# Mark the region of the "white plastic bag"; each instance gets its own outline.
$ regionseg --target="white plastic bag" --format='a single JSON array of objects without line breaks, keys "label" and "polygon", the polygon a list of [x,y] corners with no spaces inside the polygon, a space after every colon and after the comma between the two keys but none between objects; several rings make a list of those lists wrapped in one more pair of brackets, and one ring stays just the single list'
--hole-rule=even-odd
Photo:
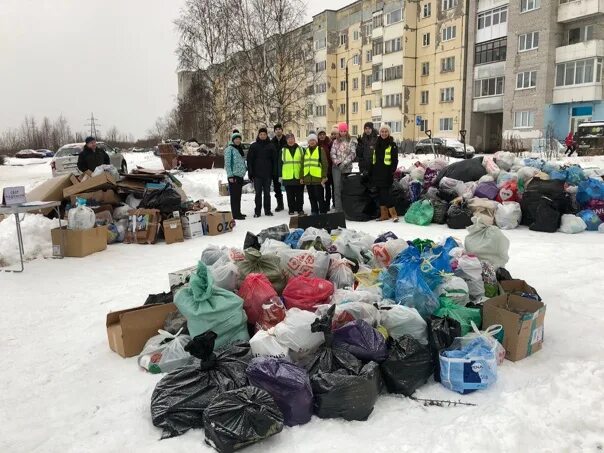
[{"label": "white plastic bag", "polygon": [[133,209],[137,209],[140,204],[140,202],[143,200],[134,196],[132,193],[128,195],[126,199],[126,204],[130,206]]},{"label": "white plastic bag", "polygon": [[573,234],[580,233],[586,230],[587,226],[584,220],[580,217],[576,216],[572,214],[564,214],[561,218],[561,225],[558,231],[568,234]]},{"label": "white plastic bag", "polygon": [[517,171],[517,174],[518,180],[522,180],[526,187],[526,184],[540,171],[536,168],[532,167],[524,166]]},{"label": "white plastic bag", "polygon": [[514,229],[517,228],[521,220],[522,214],[521,207],[519,203],[515,202],[503,202],[497,206],[497,209],[495,215],[495,221],[497,225],[500,228],[504,230]]},{"label": "white plastic bag", "polygon": [[599,225],[598,230],[599,233],[604,233],[604,223],[603,223]]},{"label": "white plastic bag", "polygon": [[324,279],[326,278],[330,261],[330,257],[328,253],[314,250],[307,250],[291,249],[278,249],[276,253],[279,257],[282,270],[288,278],[304,275]]},{"label": "white plastic bag", "polygon": [[274,335],[278,343],[290,349],[292,358],[297,360],[317,350],[325,340],[323,332],[311,332],[311,325],[318,317],[311,312],[296,308],[288,309],[285,319],[274,327]]},{"label": "white plastic bag", "polygon": [[497,164],[500,169],[506,171],[510,171],[513,166],[515,161],[515,157],[513,153],[503,151],[499,151],[494,154],[496,164]]},{"label": "white plastic bag", "polygon": [[283,242],[271,238],[267,238],[262,244],[260,250],[262,254],[276,253],[279,249],[286,249],[291,250],[291,247]]},{"label": "white plastic bag", "polygon": [[138,359],[139,366],[153,374],[170,372],[186,365],[191,359],[190,354],[184,350],[184,346],[191,341],[190,335],[181,335],[182,328],[174,335],[162,329],[158,330],[159,335],[151,337],[146,343]]},{"label": "white plastic bag", "polygon": [[489,261],[495,268],[504,267],[509,260],[509,251],[510,241],[502,232],[498,227],[488,225],[476,218],[474,224],[467,228],[468,234],[465,239],[464,246],[467,252],[474,255],[483,260]]},{"label": "white plastic bag", "polygon": [[408,243],[403,239],[397,239],[393,240],[390,240],[386,242],[373,244],[372,251],[376,264],[380,267],[384,268],[389,266],[392,261],[402,252],[408,248]]},{"label": "white plastic bag", "polygon": [[68,211],[68,229],[75,230],[84,230],[92,228],[95,226],[96,216],[93,210],[84,205],[80,205]]},{"label": "white plastic bag", "polygon": [[364,289],[358,290],[340,289],[336,289],[331,299],[332,304],[340,305],[352,302],[357,302],[369,304],[371,305],[380,303],[382,299],[381,292],[377,286],[374,290]]},{"label": "white plastic bag", "polygon": [[427,324],[416,309],[401,305],[391,305],[387,306],[382,306],[380,310],[381,325],[385,327],[392,338],[396,339],[404,335],[410,335],[424,345],[428,344]]},{"label": "white plastic bag", "polygon": [[499,166],[495,163],[495,160],[493,156],[485,156],[483,159],[483,166],[486,170],[488,174],[489,174],[495,178],[499,175],[500,171],[500,170]]},{"label": "white plastic bag", "polygon": [[128,205],[123,205],[116,207],[113,211],[113,219],[117,221],[123,219],[127,219],[129,216],[129,212],[133,209]]},{"label": "white plastic bag", "polygon": [[464,306],[470,302],[468,284],[460,277],[452,275],[446,277],[442,284],[437,288],[436,293],[438,296],[443,295],[454,301],[457,305]]},{"label": "white plastic bag", "polygon": [[311,242],[318,238],[320,239],[325,248],[329,248],[332,243],[331,237],[328,232],[322,229],[318,229],[313,227],[308,227],[304,232],[298,241],[298,245],[299,249],[305,242]]},{"label": "white plastic bag", "polygon": [[478,184],[492,182],[496,181],[495,180],[491,175],[487,174],[485,174],[478,180]]},{"label": "white plastic bag", "polygon": [[[347,313],[356,320],[363,320],[374,327],[378,327],[380,320],[379,310],[375,306],[362,302],[347,302],[349,303],[337,304],[336,307],[334,317],[334,321],[336,321],[338,317],[342,316],[343,312]],[[315,311],[316,316],[321,317],[327,314],[327,312],[331,306],[330,304],[318,306],[316,312]]]},{"label": "white plastic bag", "polygon": [[414,166],[410,171],[410,176],[411,180],[417,181],[421,181],[423,182],[426,170],[426,169],[422,167]]},{"label": "white plastic bag", "polygon": [[232,262],[228,262],[224,264],[218,264],[208,267],[209,270],[214,279],[214,285],[221,288],[231,291],[237,290],[239,286],[240,276],[239,266]]},{"label": "white plastic bag", "polygon": [[464,189],[462,195],[462,196],[465,200],[469,200],[473,198],[474,196],[475,191],[478,185],[476,182],[472,181],[464,184]]},{"label": "white plastic bag", "polygon": [[467,255],[461,255],[457,260],[457,267],[455,271],[455,275],[461,277],[468,285],[470,297],[476,299],[483,297],[485,293],[484,284],[482,278],[482,266],[479,259],[475,257],[471,257]]},{"label": "white plastic bag", "polygon": [[455,190],[459,196],[462,196],[466,188],[465,183],[459,180],[447,177],[443,177],[440,181],[439,188],[444,189]]},{"label": "white plastic bag", "polygon": [[98,176],[105,172],[107,173],[117,181],[119,180],[119,175],[118,171],[113,165],[109,164],[103,164],[105,165],[101,165],[97,166],[92,174],[92,177]]},{"label": "white plastic bag", "polygon": [[209,245],[201,252],[201,261],[207,266],[219,265],[224,264],[229,261],[228,254],[228,247],[219,247],[215,245]]},{"label": "white plastic bag", "polygon": [[267,330],[259,330],[249,341],[250,346],[253,357],[270,357],[280,359],[285,359],[290,360],[289,348],[279,343],[277,339],[274,335],[274,328]]},{"label": "white plastic bag", "polygon": [[374,262],[374,257],[371,250],[374,242],[374,238],[365,233],[353,231],[354,230],[342,230],[333,244],[341,255],[347,258],[355,261],[359,264],[364,264],[372,266]]},{"label": "white plastic bag", "polygon": [[333,283],[335,289],[344,288],[350,288],[354,286],[355,278],[351,267],[353,263],[345,258],[341,258],[337,255],[331,257],[330,265],[327,276],[329,281]]}]

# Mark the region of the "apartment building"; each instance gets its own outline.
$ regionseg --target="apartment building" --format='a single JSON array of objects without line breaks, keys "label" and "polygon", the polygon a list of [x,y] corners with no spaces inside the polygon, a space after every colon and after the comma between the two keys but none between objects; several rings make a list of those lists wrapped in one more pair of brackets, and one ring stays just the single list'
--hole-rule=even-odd
[{"label": "apartment building", "polygon": [[549,136],[563,140],[570,130],[575,131],[579,121],[595,118],[604,118],[604,105],[602,101],[602,59],[604,55],[604,0],[479,0],[471,3],[468,22],[469,33],[468,42],[469,56],[466,77],[466,119],[469,141],[479,150],[491,151],[501,149],[503,140],[514,138],[522,141],[525,147],[531,147],[534,140]]}]

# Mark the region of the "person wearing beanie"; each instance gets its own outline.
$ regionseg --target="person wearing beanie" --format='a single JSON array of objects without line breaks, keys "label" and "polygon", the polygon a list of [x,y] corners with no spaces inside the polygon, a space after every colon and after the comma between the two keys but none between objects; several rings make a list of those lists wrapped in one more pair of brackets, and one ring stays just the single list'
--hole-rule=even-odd
[{"label": "person wearing beanie", "polygon": [[325,153],[328,161],[328,181],[324,184],[325,192],[325,200],[326,206],[328,210],[330,209],[332,200],[333,184],[332,164],[331,159],[331,145],[332,143],[329,137],[328,138],[324,129],[319,129],[318,139],[319,139],[318,143],[321,148]]},{"label": "person wearing beanie", "polygon": [[392,137],[388,126],[384,125],[380,128],[379,136],[376,141],[375,149],[373,151],[369,160],[369,179],[372,187],[377,188],[379,194],[380,216],[378,221],[383,221],[392,218],[394,222],[398,222],[398,215],[393,203],[392,192],[392,187],[394,180],[394,175],[398,166],[398,148]]},{"label": "person wearing beanie", "polygon": [[231,135],[231,140],[224,152],[225,168],[229,185],[230,202],[232,215],[235,220],[245,220],[246,216],[241,213],[241,204],[242,190],[244,183],[244,177],[247,171],[242,142],[242,137],[240,133],[236,132]]},{"label": "person wearing beanie", "polygon": [[359,164],[360,171],[364,173],[368,170],[372,154],[375,149],[377,138],[378,140],[378,133],[374,128],[374,124],[371,122],[365,122],[363,135],[358,139],[357,154],[357,161]]},{"label": "person wearing beanie", "polygon": [[[278,123],[274,125],[274,136],[271,140],[274,146],[276,155],[275,154],[275,159],[277,162],[281,154],[281,150],[287,145],[287,141],[285,136],[283,134],[283,129],[282,124]],[[283,197],[281,186],[279,172],[277,172],[273,178],[273,185],[275,194],[275,198],[277,202],[276,212],[280,212],[284,210]]]},{"label": "person wearing beanie", "polygon": [[336,211],[343,212],[342,195],[342,182],[344,176],[352,171],[352,164],[356,156],[356,142],[352,140],[348,132],[348,126],[345,122],[338,125],[338,138],[332,143],[331,152],[333,183],[333,192]]},{"label": "person wearing beanie", "polygon": [[263,206],[266,216],[273,216],[271,209],[270,189],[272,181],[278,170],[277,159],[277,154],[273,144],[269,138],[267,129],[263,127],[259,129],[258,135],[256,140],[250,147],[247,157],[248,174],[251,181],[253,181],[255,192],[255,213],[254,217],[260,217]]},{"label": "person wearing beanie", "polygon": [[290,216],[296,213],[299,215],[305,215],[303,210],[304,198],[304,187],[301,183],[302,173],[302,163],[304,152],[303,148],[297,144],[293,133],[286,134],[286,144],[281,150],[279,157],[279,173],[286,192],[289,214]]},{"label": "person wearing beanie", "polygon": [[331,130],[330,134],[330,138],[332,143],[336,140],[339,134],[339,130],[338,125],[334,125]]},{"label": "person wearing beanie", "polygon": [[90,136],[85,139],[85,144],[82,151],[79,153],[77,165],[78,169],[83,173],[89,170],[92,172],[99,166],[104,165],[108,165],[111,163],[108,155],[103,148],[97,148],[97,143],[95,137]]},{"label": "person wearing beanie", "polygon": [[301,181],[306,186],[309,196],[311,207],[311,214],[315,215],[327,213],[328,209],[324,197],[324,185],[328,180],[328,162],[326,154],[318,145],[318,138],[316,134],[312,133],[307,136],[308,147],[304,153],[302,164],[303,174]]}]

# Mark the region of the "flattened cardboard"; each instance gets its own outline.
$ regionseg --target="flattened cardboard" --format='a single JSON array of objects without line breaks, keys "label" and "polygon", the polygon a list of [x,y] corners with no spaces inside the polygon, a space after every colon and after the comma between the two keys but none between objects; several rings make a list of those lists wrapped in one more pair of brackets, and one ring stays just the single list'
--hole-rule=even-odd
[{"label": "flattened cardboard", "polygon": [[88,205],[95,204],[103,205],[104,204],[119,205],[121,202],[121,200],[114,190],[109,189],[107,190],[100,190],[92,192],[82,193],[70,197],[71,205],[75,206],[76,202],[76,198],[82,198],[88,200]]},{"label": "flattened cardboard", "polygon": [[207,213],[205,217],[207,224],[207,234],[210,236],[214,236],[229,232],[232,232],[236,224],[230,211],[216,211]]},{"label": "flattened cardboard", "polygon": [[293,229],[298,228],[305,229],[311,227],[321,229],[325,229],[329,231],[340,228],[346,228],[346,223],[345,214],[340,212],[323,214],[311,216],[291,216],[289,227]]},{"label": "flattened cardboard", "polygon": [[110,349],[125,358],[139,355],[148,339],[157,334],[158,329],[163,328],[164,322],[168,314],[177,311],[177,307],[172,303],[168,304],[156,305],[146,305],[129,309],[107,313],[106,323],[108,339]]},{"label": "flattened cardboard", "polygon": [[519,292],[538,295],[536,289],[529,285],[526,281],[518,279],[502,281],[501,280],[500,285],[502,289],[501,293],[507,293],[509,294]]},{"label": "flattened cardboard", "polygon": [[197,270],[197,265],[195,265],[190,267],[177,271],[169,273],[168,275],[170,290],[174,292],[182,287],[187,285],[191,274]]},{"label": "flattened cardboard", "polygon": [[[27,202],[36,201],[63,201],[63,190],[71,186],[72,185],[71,176],[73,175],[62,175],[47,180],[30,191],[26,195]],[[41,211],[42,215],[47,215],[48,213],[53,211],[53,209],[46,209]]]},{"label": "flattened cardboard", "polygon": [[79,183],[66,188],[63,191],[63,197],[68,198],[74,195],[91,191],[91,190],[115,187],[116,183],[115,179],[109,174],[106,172],[101,173],[103,174],[86,179]]},{"label": "flattened cardboard", "polygon": [[51,229],[51,235],[53,250],[53,256],[76,257],[84,257],[97,252],[107,249],[107,240],[108,234],[106,226],[98,226],[93,228],[85,230],[70,230],[66,227]]},{"label": "flattened cardboard", "polygon": [[162,225],[166,244],[171,244],[177,242],[184,242],[184,235],[182,225],[180,219],[169,219],[164,221]]},{"label": "flattened cardboard", "polygon": [[513,361],[517,361],[529,356],[542,349],[544,332],[544,321],[546,306],[541,302],[515,295],[503,294],[485,302],[483,306],[483,330],[494,324],[502,324],[504,331],[504,341],[503,345],[506,350],[506,359]]}]

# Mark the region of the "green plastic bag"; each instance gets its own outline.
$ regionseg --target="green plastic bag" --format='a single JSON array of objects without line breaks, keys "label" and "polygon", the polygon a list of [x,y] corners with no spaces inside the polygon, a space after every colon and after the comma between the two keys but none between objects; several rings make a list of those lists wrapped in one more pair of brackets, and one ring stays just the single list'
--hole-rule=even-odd
[{"label": "green plastic bag", "polygon": [[287,278],[282,270],[280,257],[275,254],[268,254],[262,255],[261,252],[253,248],[249,248],[244,251],[245,259],[237,263],[240,271],[240,277],[242,281],[249,273],[256,273],[265,274],[271,283],[276,292],[281,295],[287,282]]},{"label": "green plastic bag", "polygon": [[430,224],[432,220],[434,213],[434,209],[430,200],[415,201],[410,207],[404,217],[407,223],[425,226]]},{"label": "green plastic bag", "polygon": [[479,327],[482,323],[482,319],[480,309],[470,308],[463,307],[457,304],[451,299],[445,296],[439,296],[439,302],[440,306],[434,313],[435,316],[442,318],[449,317],[459,322],[461,326],[461,337],[472,331],[471,322],[472,321]]},{"label": "green plastic bag", "polygon": [[215,343],[216,348],[238,341],[249,341],[249,336],[247,325],[247,317],[243,309],[243,299],[232,292],[221,288],[214,285],[214,281],[205,264],[200,261],[196,272],[190,276],[190,284],[176,293],[174,302],[180,312],[187,320],[188,329],[192,338],[209,330],[214,331],[217,335]]}]

